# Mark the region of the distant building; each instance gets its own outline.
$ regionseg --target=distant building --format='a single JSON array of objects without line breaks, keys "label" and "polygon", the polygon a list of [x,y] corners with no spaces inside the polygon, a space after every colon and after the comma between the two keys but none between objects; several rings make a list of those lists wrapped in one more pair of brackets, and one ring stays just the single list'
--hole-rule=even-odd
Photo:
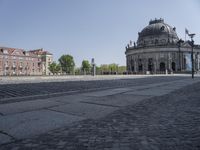
[{"label": "distant building", "polygon": [[41,60],[42,72],[43,75],[50,75],[51,73],[49,70],[49,66],[53,61],[53,55],[47,51],[45,51],[42,49],[39,49],[35,50],[31,50],[30,52],[38,56],[38,58],[42,59]]},{"label": "distant building", "polygon": [[[173,72],[186,72],[191,70],[191,46],[190,41],[184,41],[180,42],[176,32],[176,28],[169,25],[165,23],[163,19],[156,19],[150,21],[148,26],[145,27],[142,31],[138,33],[138,38],[137,42],[130,41],[130,44],[127,45],[125,55],[126,53],[127,66],[127,70],[131,73],[164,73],[168,71]],[[195,71],[200,71],[200,45],[194,45],[194,67]]]},{"label": "distant building", "polygon": [[[46,62],[44,63],[44,59],[45,61],[47,56],[47,59],[51,54],[51,59],[53,55],[46,51],[45,50],[44,55],[40,56],[36,54],[32,51],[24,51],[26,50],[16,48],[0,47],[0,75],[23,75],[43,75],[43,74],[47,75],[48,73],[44,72],[48,69]],[[48,64],[49,62],[49,60],[47,60]]]}]

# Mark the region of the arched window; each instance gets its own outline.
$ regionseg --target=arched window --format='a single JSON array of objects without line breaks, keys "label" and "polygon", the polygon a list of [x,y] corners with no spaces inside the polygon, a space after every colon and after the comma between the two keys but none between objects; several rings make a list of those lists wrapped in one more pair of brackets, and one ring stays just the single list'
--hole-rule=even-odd
[{"label": "arched window", "polygon": [[164,61],[163,63],[162,61],[160,64],[160,71],[165,71],[166,70],[165,65]]},{"label": "arched window", "polygon": [[131,63],[131,70],[133,73],[134,69],[134,60],[132,58]]},{"label": "arched window", "polygon": [[148,60],[148,71],[153,71],[153,60],[154,59],[150,58]]},{"label": "arched window", "polygon": [[138,68],[139,72],[143,71],[143,65],[141,64],[139,64]]},{"label": "arched window", "polygon": [[138,68],[139,72],[143,71],[142,59],[139,59],[138,64]]},{"label": "arched window", "polygon": [[172,62],[172,71],[176,71],[176,66],[175,62]]}]

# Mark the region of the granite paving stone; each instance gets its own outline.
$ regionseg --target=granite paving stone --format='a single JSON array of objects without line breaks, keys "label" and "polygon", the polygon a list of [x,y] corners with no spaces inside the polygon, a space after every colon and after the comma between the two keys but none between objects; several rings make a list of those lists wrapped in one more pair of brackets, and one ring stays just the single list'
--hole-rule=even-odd
[{"label": "granite paving stone", "polygon": [[[8,80],[13,78],[5,78],[5,82],[1,82],[0,91],[0,104],[3,103],[7,103],[9,102],[27,100],[26,98],[27,96],[30,101],[30,99],[35,100],[35,99],[57,97],[58,95],[62,95],[61,96],[70,94],[72,92],[80,93],[80,92],[93,90],[95,89],[99,89],[106,90],[110,88],[112,89],[123,88],[125,89],[130,87],[139,86],[152,86],[152,83],[157,84],[158,84],[165,82],[165,83],[180,80],[187,80],[184,82],[188,82],[188,77],[181,76],[167,76],[163,78],[162,76],[142,76],[142,78],[138,78],[134,76],[124,76],[118,79],[118,80],[113,77],[111,77],[106,80],[102,80],[101,76],[96,78],[89,77],[93,79],[92,80],[80,81],[79,80],[75,81],[67,81],[63,80],[62,82],[57,82],[56,77],[54,81],[51,77],[47,83],[46,80],[40,80],[43,79],[38,77],[33,78],[34,83],[30,82],[33,80],[29,80],[28,84],[27,81],[23,82],[23,78],[19,78],[20,80],[18,85],[14,82]],[[5,84],[8,83],[10,84]]]},{"label": "granite paving stone", "polygon": [[71,104],[63,105],[49,108],[49,110],[54,110],[56,111],[65,113],[79,116],[86,118],[91,118],[95,119],[105,116],[110,113],[116,110],[116,108],[114,107],[105,106],[92,104],[82,103],[73,103]]},{"label": "granite paving stone", "polygon": [[0,145],[3,144],[8,143],[14,141],[14,139],[10,136],[0,131]]},{"label": "granite paving stone", "polygon": [[77,150],[82,149],[101,150],[103,149],[124,150],[172,150],[176,149],[185,150],[196,150],[200,149],[200,130],[199,126],[200,122],[200,103],[199,99],[200,95],[200,83],[196,83],[170,93],[165,93],[161,96],[157,96],[145,99],[131,105],[122,107],[103,117],[96,119],[87,119],[68,125],[64,127],[41,134],[34,137],[6,144],[0,146],[0,150],[5,150],[14,148],[23,149],[35,149],[39,150],[52,149],[68,149]]},{"label": "granite paving stone", "polygon": [[0,129],[10,135],[17,139],[27,138],[28,137],[33,135],[37,135],[43,133],[44,133],[50,130],[61,127],[65,125],[68,125],[73,122],[82,120],[84,118],[80,117],[71,115],[57,112],[48,110],[38,110],[36,111],[32,111],[23,113],[19,113],[12,115],[6,116],[2,116],[0,120]]},{"label": "granite paving stone", "polygon": [[[0,117],[0,138],[3,142],[0,145],[0,150],[15,149],[70,149],[74,150],[85,149],[110,149],[117,150],[115,149],[125,150],[132,149],[140,150],[147,149],[158,150],[182,149],[180,150],[200,149],[200,130],[199,126],[200,122],[200,110],[199,93],[200,87],[199,78],[191,79],[184,77],[167,77],[165,78],[157,77],[136,80],[126,79],[102,81],[91,81],[71,82],[55,83],[18,84],[19,91],[15,91],[10,85],[4,85],[0,87],[0,99],[6,96],[16,98],[24,93],[24,95],[47,94],[49,99],[43,98],[35,101],[28,99],[21,100],[16,103],[10,101],[6,104],[1,104]],[[51,93],[70,91],[71,90],[77,90],[79,94],[64,95],[60,96],[52,96]]]},{"label": "granite paving stone", "polygon": [[81,102],[87,103],[99,105],[104,105],[116,107],[122,107],[134,104],[142,100],[152,97],[152,96],[141,95],[137,95],[131,92],[125,92],[127,93],[119,94],[112,95],[100,97],[95,97],[85,100],[84,100]]},{"label": "granite paving stone", "polygon": [[101,91],[86,93],[82,94],[86,96],[99,97],[113,95],[126,92],[130,90],[130,88],[117,88],[115,89],[109,89]]},{"label": "granite paving stone", "polygon": [[54,106],[57,106],[63,104],[61,103],[49,100],[33,100],[31,101],[17,102],[13,103],[5,104],[0,105],[0,113],[4,115],[13,114],[17,113],[30,111],[35,110],[46,108]]}]

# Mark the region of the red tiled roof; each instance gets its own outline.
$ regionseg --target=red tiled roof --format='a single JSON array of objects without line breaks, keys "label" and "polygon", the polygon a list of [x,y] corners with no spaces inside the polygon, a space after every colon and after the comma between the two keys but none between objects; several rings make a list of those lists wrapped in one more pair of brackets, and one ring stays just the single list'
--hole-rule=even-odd
[{"label": "red tiled roof", "polygon": [[19,55],[24,56],[25,56],[25,53],[24,52],[28,53],[27,52],[29,53],[29,56],[36,57],[38,56],[34,54],[24,50],[24,49],[15,48],[5,47],[0,47],[0,50],[4,49],[2,50],[7,50],[9,55],[12,55],[14,51],[18,51],[19,53]]},{"label": "red tiled roof", "polygon": [[25,49],[14,48],[4,47],[0,47],[0,49],[1,49],[5,50],[3,49],[7,50],[10,55],[16,50],[22,52],[23,54],[24,50]]},{"label": "red tiled roof", "polygon": [[52,55],[50,52],[46,51],[43,50],[43,48],[39,49],[32,50],[26,51],[24,49],[14,48],[4,47],[0,47],[0,51],[2,49],[6,49],[11,56],[15,50],[19,51],[21,54],[22,55],[23,54],[24,56],[24,52],[29,53],[29,56],[44,55]]},{"label": "red tiled roof", "polygon": [[41,48],[42,49],[30,50],[30,52],[35,54],[38,55],[52,55],[50,52],[46,51],[45,51]]}]

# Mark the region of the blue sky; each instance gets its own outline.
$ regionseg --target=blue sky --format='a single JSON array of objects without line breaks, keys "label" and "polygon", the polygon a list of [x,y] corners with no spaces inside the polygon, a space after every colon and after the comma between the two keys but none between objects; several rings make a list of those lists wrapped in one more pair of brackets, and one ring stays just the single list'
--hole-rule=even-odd
[{"label": "blue sky", "polygon": [[164,18],[165,22],[172,26],[176,27],[178,36],[184,40],[185,36],[184,32],[186,26],[190,32],[196,33],[195,42],[200,44],[200,0],[167,0],[163,1],[159,0],[82,0],[0,0],[0,46],[14,47],[18,48],[31,49],[43,48],[53,53],[55,62],[63,54],[69,54],[73,56],[75,60],[76,66],[80,66],[82,60],[94,58],[97,65],[103,64],[116,63],[120,65],[126,65],[125,53],[124,55],[126,45],[130,40],[137,41],[138,32],[148,25],[150,19],[159,18]]}]

